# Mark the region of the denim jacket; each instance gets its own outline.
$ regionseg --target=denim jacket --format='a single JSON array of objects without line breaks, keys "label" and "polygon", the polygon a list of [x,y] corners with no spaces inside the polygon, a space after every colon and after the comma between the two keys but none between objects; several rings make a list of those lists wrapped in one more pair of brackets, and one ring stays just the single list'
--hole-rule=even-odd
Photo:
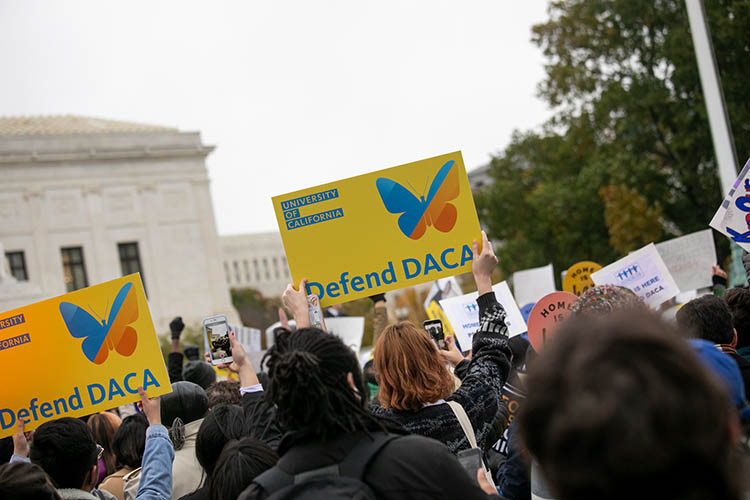
[{"label": "denim jacket", "polygon": [[146,441],[138,490],[135,500],[170,500],[172,492],[172,462],[174,458],[174,451],[166,428],[162,424],[150,425],[146,433]]}]

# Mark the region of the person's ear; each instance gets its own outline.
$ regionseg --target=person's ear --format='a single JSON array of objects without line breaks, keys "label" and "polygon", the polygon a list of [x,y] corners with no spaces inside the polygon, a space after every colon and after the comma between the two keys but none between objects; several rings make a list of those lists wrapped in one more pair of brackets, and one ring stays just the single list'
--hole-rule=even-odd
[{"label": "person's ear", "polygon": [[731,346],[731,347],[735,348],[737,344],[738,338],[737,332],[735,327],[735,329],[733,329],[733,338],[730,344]]},{"label": "person's ear", "polygon": [[358,390],[355,385],[352,372],[348,372],[347,375],[347,380],[351,388],[356,392],[358,392]]},{"label": "person's ear", "polygon": [[98,475],[98,459],[96,464],[92,466],[81,489],[88,492],[92,491],[95,487],[97,483]]}]

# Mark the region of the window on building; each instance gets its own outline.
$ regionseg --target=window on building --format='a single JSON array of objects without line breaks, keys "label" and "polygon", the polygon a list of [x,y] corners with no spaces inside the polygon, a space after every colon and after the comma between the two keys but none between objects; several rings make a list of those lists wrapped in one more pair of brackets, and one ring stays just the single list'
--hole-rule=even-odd
[{"label": "window on building", "polygon": [[28,275],[25,260],[25,256],[23,251],[13,251],[4,253],[8,262],[11,275],[18,281],[28,281]]},{"label": "window on building", "polygon": [[246,281],[248,284],[251,280],[249,265],[247,259],[243,260],[243,264]]},{"label": "window on building", "polygon": [[239,284],[240,282],[240,274],[239,265],[237,261],[233,261],[233,266],[236,283]]},{"label": "window on building", "polygon": [[280,280],[280,275],[278,261],[277,257],[273,257],[272,259],[274,271],[274,276],[276,280]]},{"label": "window on building", "polygon": [[281,257],[282,261],[282,265],[284,272],[285,277],[288,278],[290,277],[287,260],[286,260],[285,256],[283,256]]},{"label": "window on building", "polygon": [[264,274],[266,280],[270,280],[271,278],[268,262],[267,258],[262,258],[262,259]]},{"label": "window on building", "polygon": [[255,281],[258,282],[260,281],[260,273],[258,261],[257,259],[253,259],[253,264],[255,277]]},{"label": "window on building", "polygon": [[65,284],[67,292],[71,292],[88,286],[88,281],[85,267],[83,250],[82,247],[68,247],[61,248],[61,252]]},{"label": "window on building", "polygon": [[140,273],[142,282],[145,290],[146,286],[140,259],[138,244],[137,242],[128,242],[126,243],[118,243],[118,250],[122,274],[123,276],[135,273]]},{"label": "window on building", "polygon": [[228,264],[225,260],[223,264],[224,265],[225,275],[226,280],[227,284],[230,284],[231,282],[230,277],[230,273]]}]

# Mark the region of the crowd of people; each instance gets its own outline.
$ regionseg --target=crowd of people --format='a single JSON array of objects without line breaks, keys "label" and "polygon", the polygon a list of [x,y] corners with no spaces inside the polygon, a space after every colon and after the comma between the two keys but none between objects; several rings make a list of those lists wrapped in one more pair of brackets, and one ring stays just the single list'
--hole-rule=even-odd
[{"label": "crowd of people", "polygon": [[305,287],[288,286],[282,300],[296,322],[296,329],[279,328],[260,366],[253,366],[242,345],[230,336],[232,363],[220,366],[230,380],[218,380],[214,367],[199,358],[197,347],[179,349],[183,323],[178,317],[171,323],[172,342],[167,364],[173,392],[151,399],[139,388],[140,403],[80,419],[62,418],[44,423],[31,434],[20,421],[15,435],[0,442],[0,499],[157,500],[324,498],[393,499],[482,498],[582,500],[647,498],[741,500],[750,494],[748,439],[750,427],[750,289],[722,287],[720,272],[714,293],[697,298],[681,307],[672,321],[651,310],[630,290],[612,286],[594,287],[583,293],[552,341],[537,353],[523,335],[509,339],[504,310],[492,291],[491,274],[498,260],[484,232],[482,242],[474,242],[472,271],[478,292],[479,328],[463,353],[450,336],[441,350],[423,329],[407,321],[388,325],[384,295],[373,296],[375,339],[372,359],[361,369],[357,355],[336,336],[310,325]]}]

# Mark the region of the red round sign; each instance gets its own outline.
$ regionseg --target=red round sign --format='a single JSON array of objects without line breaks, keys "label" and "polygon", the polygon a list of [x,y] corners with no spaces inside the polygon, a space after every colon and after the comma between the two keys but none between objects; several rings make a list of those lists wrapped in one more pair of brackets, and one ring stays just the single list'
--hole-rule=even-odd
[{"label": "red round sign", "polygon": [[575,294],[568,292],[561,292],[557,291],[549,294],[540,299],[535,305],[529,315],[527,324],[529,340],[532,346],[537,353],[541,352],[546,344],[554,337],[556,328],[571,314],[571,310],[578,298]]}]

